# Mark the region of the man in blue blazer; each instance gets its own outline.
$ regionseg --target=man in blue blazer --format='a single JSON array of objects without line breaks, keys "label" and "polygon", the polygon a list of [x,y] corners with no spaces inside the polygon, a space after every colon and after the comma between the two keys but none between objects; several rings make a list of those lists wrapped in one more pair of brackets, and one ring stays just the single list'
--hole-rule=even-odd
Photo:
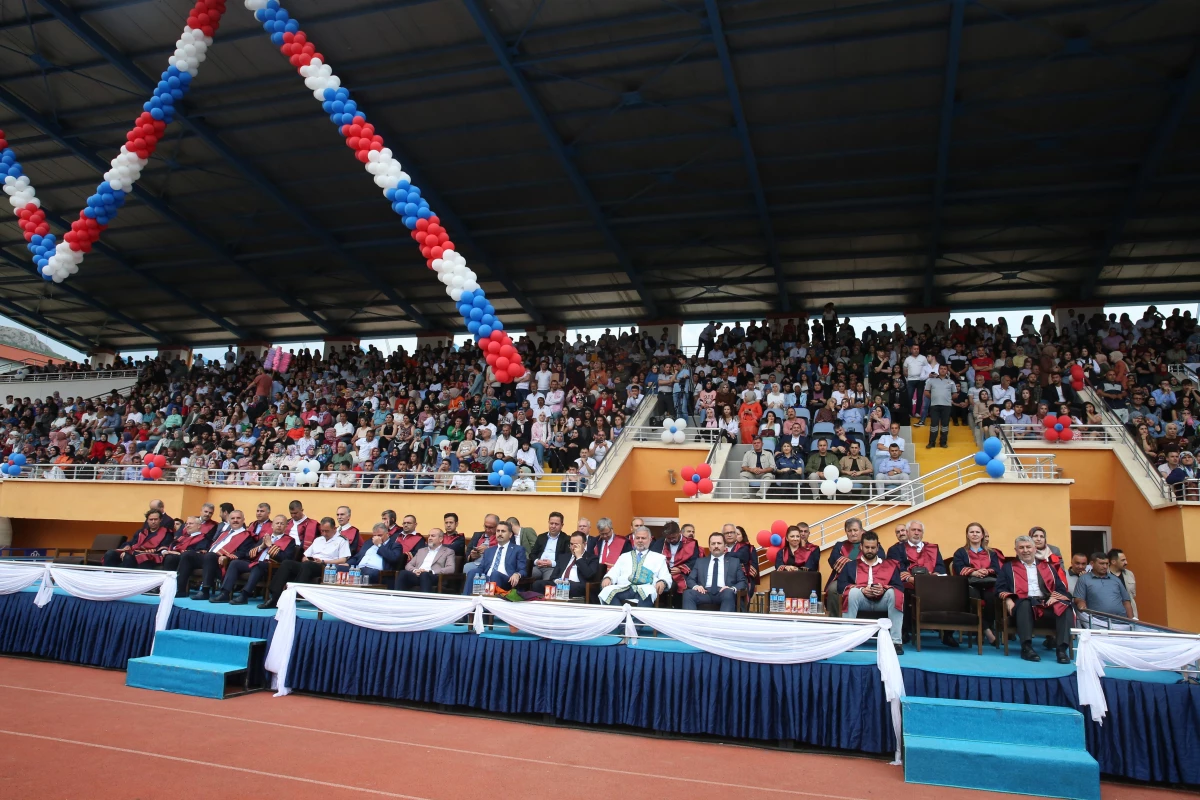
[{"label": "man in blue blazer", "polygon": [[685,576],[687,587],[682,596],[682,605],[685,610],[695,610],[700,607],[710,609],[717,605],[722,613],[735,611],[737,591],[747,590],[747,583],[741,559],[726,552],[726,544],[723,534],[714,532],[710,536],[709,543],[710,555],[696,560],[692,569]]},{"label": "man in blue blazer", "polygon": [[[523,547],[511,541],[513,534],[506,521],[498,521],[496,529],[496,544],[485,551],[479,560],[478,573],[483,575],[486,581],[497,583],[506,591],[517,586],[525,572],[527,563],[526,554]],[[464,586],[463,594],[469,596],[472,592],[471,581],[467,580]]]}]

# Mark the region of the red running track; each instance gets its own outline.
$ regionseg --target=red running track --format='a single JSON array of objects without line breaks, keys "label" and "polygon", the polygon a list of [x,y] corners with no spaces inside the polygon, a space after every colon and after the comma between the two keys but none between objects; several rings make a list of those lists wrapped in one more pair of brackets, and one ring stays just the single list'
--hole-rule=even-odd
[{"label": "red running track", "polygon": [[[266,692],[220,701],[127,688],[123,672],[0,657],[0,797],[6,800],[208,798],[285,798],[289,800],[337,800],[378,797],[438,800],[497,797],[569,800],[618,796],[630,800],[701,800],[750,792],[755,798],[853,800],[1000,800],[1010,795],[904,784],[902,769],[865,757],[799,753],[590,731],[429,712],[295,695],[276,699]],[[1188,795],[1157,789],[1105,783],[1103,800],[1165,800]]]}]

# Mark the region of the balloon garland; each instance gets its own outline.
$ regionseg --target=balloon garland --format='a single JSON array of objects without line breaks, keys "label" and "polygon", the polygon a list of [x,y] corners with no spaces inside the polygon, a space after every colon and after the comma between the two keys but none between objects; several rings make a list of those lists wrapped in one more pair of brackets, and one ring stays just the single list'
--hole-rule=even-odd
[{"label": "balloon garland", "polygon": [[512,341],[478,281],[478,277],[468,266],[436,214],[369,120],[300,25],[277,0],[245,0],[245,4],[299,74],[361,163],[410,231],[430,269],[435,270],[484,354],[498,382],[507,383],[522,377],[527,371]]},{"label": "balloon garland", "polygon": [[126,136],[127,141],[113,159],[101,182],[60,242],[50,231],[36,191],[0,131],[0,174],[4,174],[4,186],[38,270],[44,279],[59,283],[78,272],[79,265],[122,206],[128,193],[139,178],[167,127],[174,119],[175,103],[183,98],[206,55],[225,9],[225,0],[197,0],[159,82]]}]

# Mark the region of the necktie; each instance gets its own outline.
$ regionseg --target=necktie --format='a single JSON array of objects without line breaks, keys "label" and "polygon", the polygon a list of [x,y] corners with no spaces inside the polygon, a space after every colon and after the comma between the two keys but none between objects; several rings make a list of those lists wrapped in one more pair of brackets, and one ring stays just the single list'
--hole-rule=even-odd
[{"label": "necktie", "polygon": [[571,570],[572,570],[576,557],[572,556],[561,575],[562,579],[570,581]]},{"label": "necktie", "polygon": [[505,544],[500,547],[493,562],[489,571],[489,577],[494,576],[503,560],[507,545]]},{"label": "necktie", "polygon": [[756,467],[761,469],[762,465],[762,453],[756,453]]},{"label": "necktie", "polygon": [[601,562],[607,564],[607,554],[609,546],[609,540],[606,540],[603,545],[602,549],[601,558]]},{"label": "necktie", "polygon": [[721,564],[721,557],[716,557],[710,566],[709,588],[715,591],[718,585],[717,575]]}]

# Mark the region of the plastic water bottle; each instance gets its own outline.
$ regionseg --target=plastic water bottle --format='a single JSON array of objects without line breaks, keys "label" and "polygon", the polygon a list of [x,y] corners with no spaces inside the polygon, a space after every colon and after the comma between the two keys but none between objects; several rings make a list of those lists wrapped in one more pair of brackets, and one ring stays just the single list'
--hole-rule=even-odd
[{"label": "plastic water bottle", "polygon": [[569,584],[561,578],[556,581],[556,599],[562,601],[567,600],[569,596]]},{"label": "plastic water bottle", "polygon": [[323,583],[328,584],[333,583],[332,574],[331,576],[332,565],[326,564],[324,570]]},{"label": "plastic water bottle", "polygon": [[483,595],[485,583],[484,577],[478,570],[474,575],[472,587],[472,594],[478,596]]},{"label": "plastic water bottle", "polygon": [[770,613],[779,613],[779,589],[771,589],[770,594],[769,609]]},{"label": "plastic water bottle", "polygon": [[357,567],[350,567],[350,579],[349,583],[355,586],[359,585],[359,571]]},{"label": "plastic water bottle", "polygon": [[818,595],[815,589],[810,592],[808,611],[809,614],[816,614],[818,606]]}]

